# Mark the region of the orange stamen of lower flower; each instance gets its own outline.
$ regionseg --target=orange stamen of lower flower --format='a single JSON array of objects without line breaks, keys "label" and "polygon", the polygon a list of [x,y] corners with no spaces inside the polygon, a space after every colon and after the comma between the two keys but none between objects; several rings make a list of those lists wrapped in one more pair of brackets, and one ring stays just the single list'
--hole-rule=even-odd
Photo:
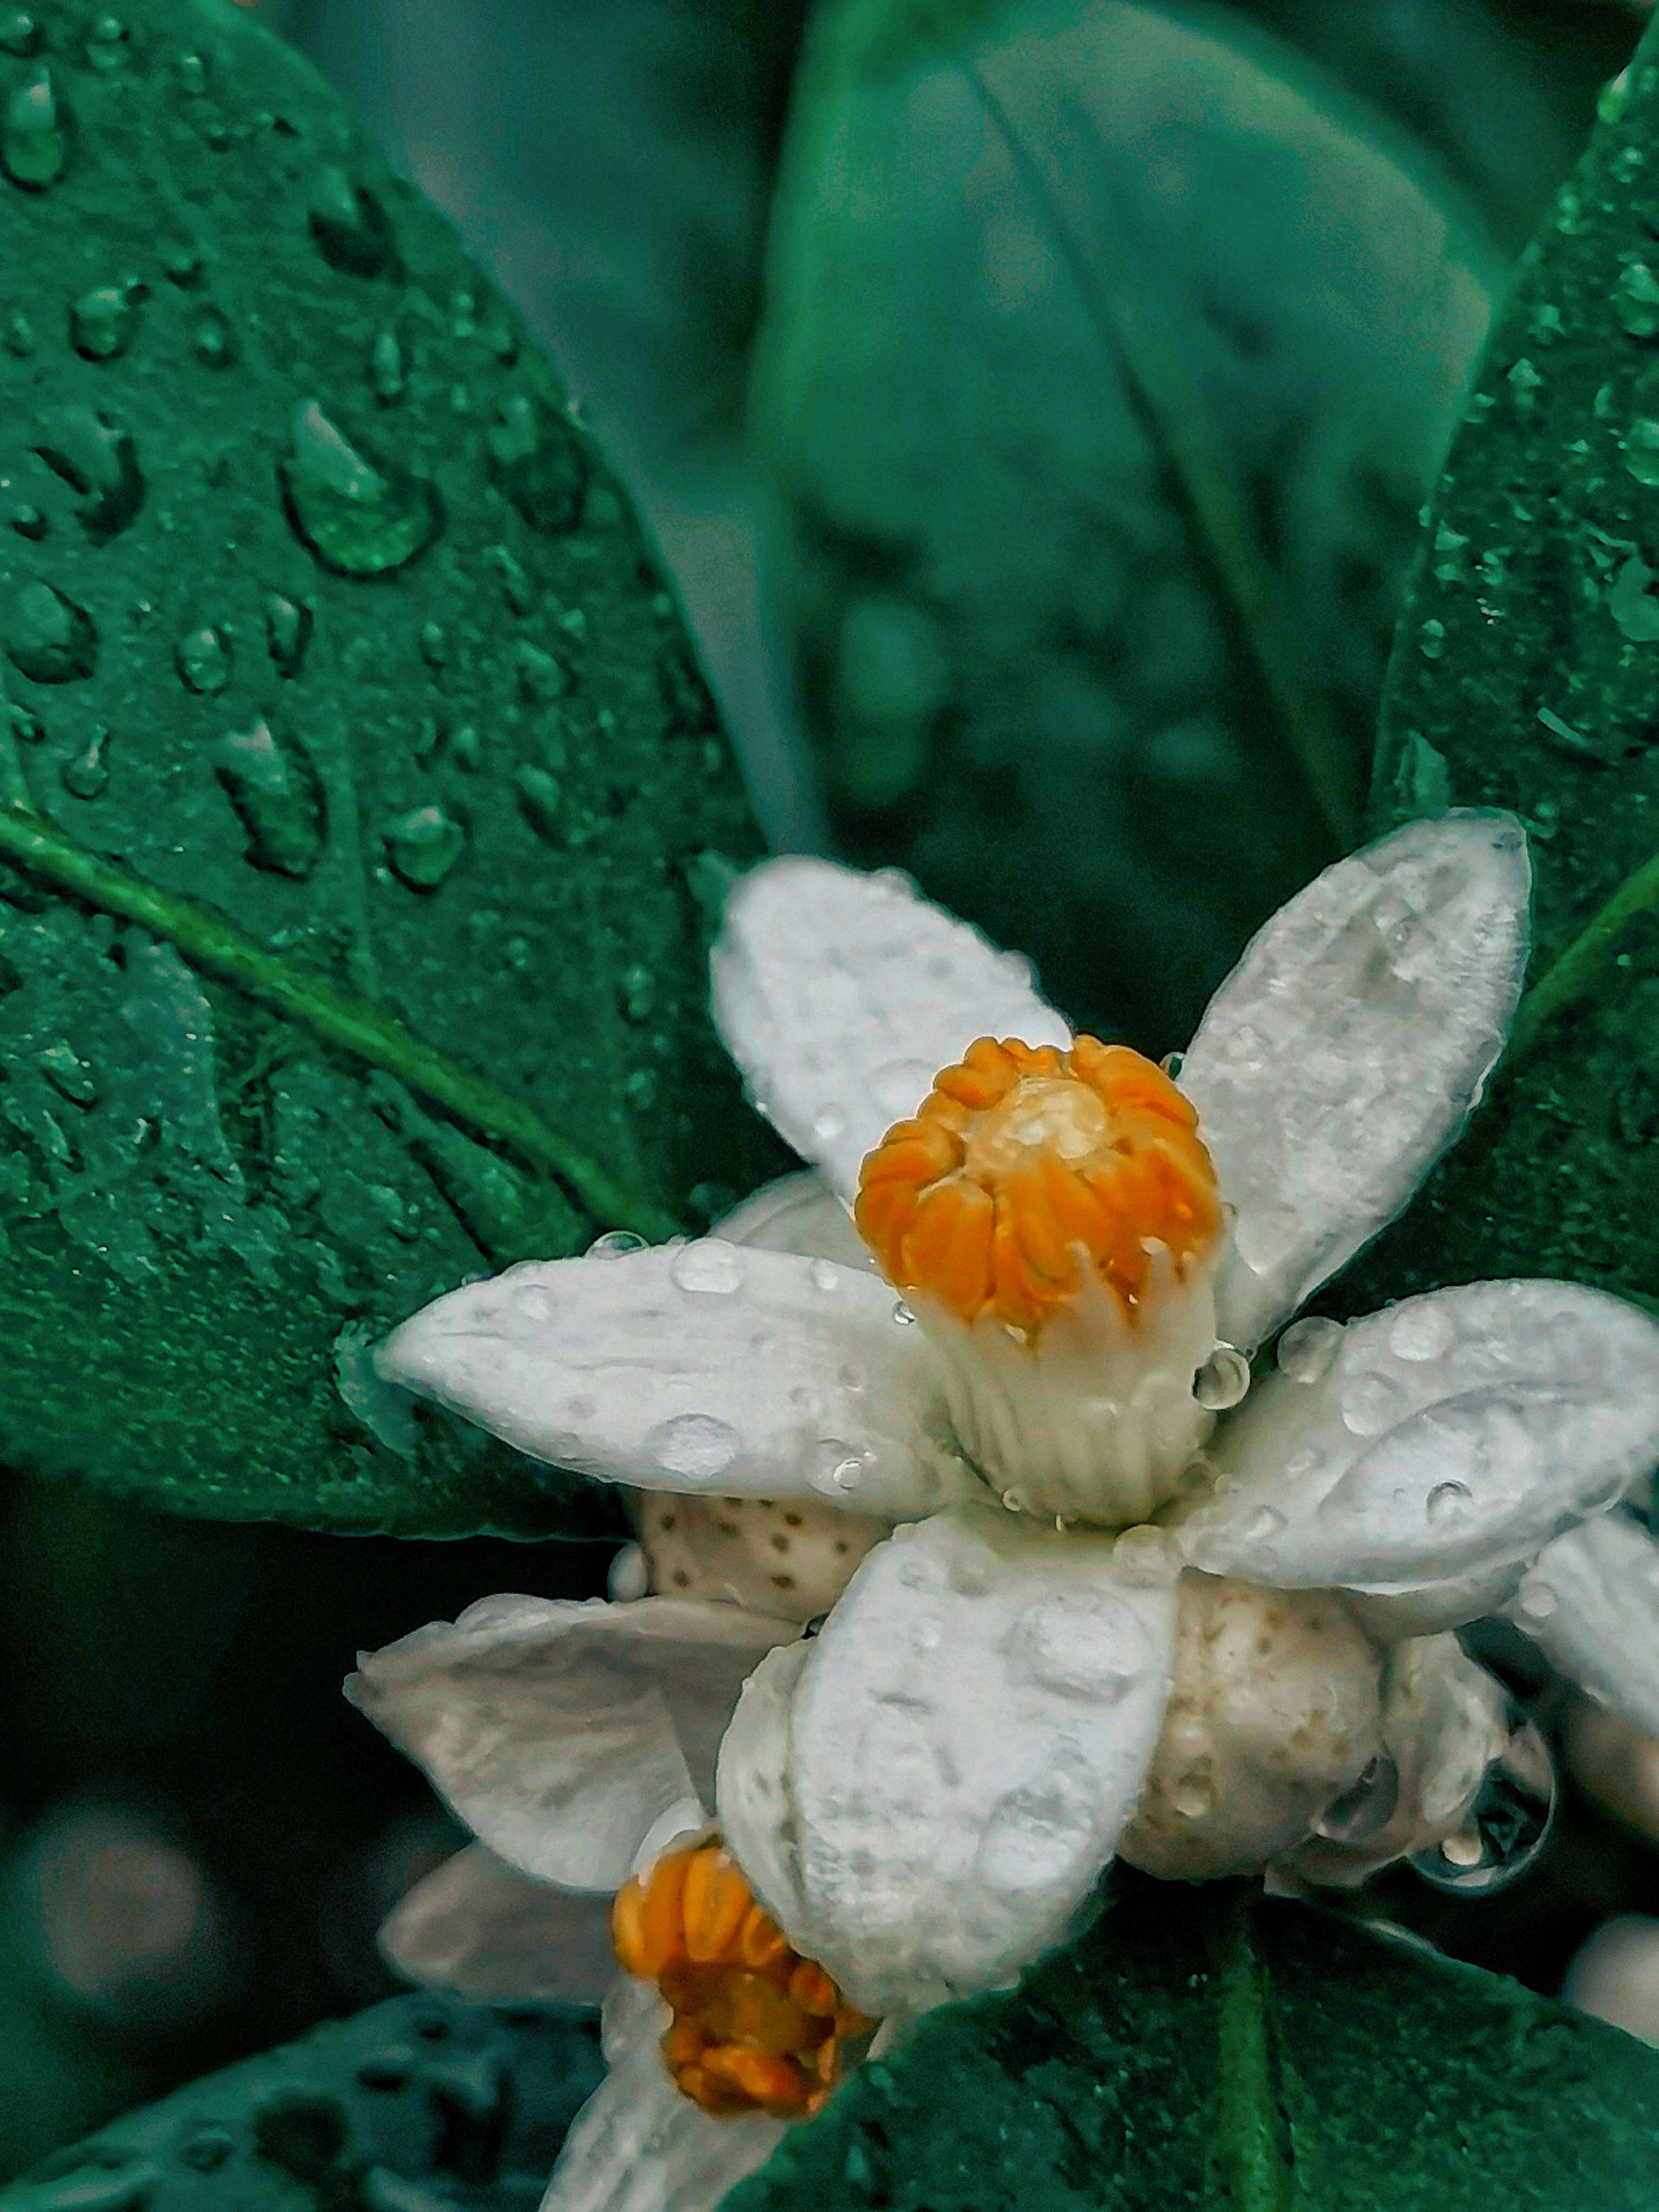
[{"label": "orange stamen of lower flower", "polygon": [[837,2080],[844,2040],[867,2033],[872,2025],[843,2000],[832,1980],[818,1966],[800,1957],[759,1905],[733,1858],[716,1842],[668,1853],[618,1893],[613,1912],[613,1930],[619,1962],[636,1978],[655,1980],[676,2015],[661,2042],[665,2062],[680,2089],[710,2113],[736,2113],[757,2109],[787,2118],[817,2110]]},{"label": "orange stamen of lower flower", "polygon": [[939,1076],[915,1117],[896,1124],[864,1162],[854,1214],[863,1237],[896,1288],[930,1294],[969,1322],[987,1313],[1025,1332],[1034,1331],[1091,1277],[1115,1294],[1130,1320],[1135,1318],[1157,1248],[1166,1248],[1179,1273],[1214,1249],[1223,1221],[1212,1163],[1197,1132],[1197,1114],[1164,1071],[1129,1048],[1079,1036],[1069,1050],[982,1037]]}]

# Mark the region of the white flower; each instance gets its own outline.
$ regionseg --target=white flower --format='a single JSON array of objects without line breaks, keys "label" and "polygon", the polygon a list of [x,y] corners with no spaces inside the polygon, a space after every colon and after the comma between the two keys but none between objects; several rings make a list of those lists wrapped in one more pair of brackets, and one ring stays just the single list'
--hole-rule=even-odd
[{"label": "white flower", "polygon": [[[769,1912],[867,2014],[896,2014],[1008,1979],[1057,1936],[1160,1794],[1160,1748],[1182,1626],[1203,1575],[1280,1595],[1329,1592],[1331,1650],[1377,1650],[1375,1674],[1347,1689],[1356,1724],[1319,1773],[1358,1783],[1382,1744],[1402,1785],[1378,1832],[1398,1850],[1465,1812],[1502,1725],[1449,1642],[1380,1652],[1503,1606],[1599,1692],[1654,1710],[1644,1677],[1659,1645],[1651,1541],[1631,1522],[1597,1522],[1659,1459],[1659,1326],[1613,1297],[1571,1284],[1511,1281],[1437,1291],[1347,1326],[1304,1322],[1281,1340],[1278,1370],[1251,1384],[1247,1358],[1401,1207],[1461,1124],[1500,1052],[1525,971],[1528,874],[1522,836],[1506,817],[1467,812],[1413,825],[1328,870],[1267,924],[1216,996],[1173,1084],[1133,1054],[1079,1039],[1034,993],[1028,969],[889,878],[799,859],[763,865],[734,891],[714,961],[715,1016],[757,1103],[858,1215],[907,1301],[863,1267],[723,1239],[517,1268],[441,1298],[391,1339],[380,1366],[540,1458],[659,1492],[823,1502],[896,1524],[866,1558],[815,1639],[773,1643],[750,1672],[720,1753],[714,1798],[720,1830]],[[488,1844],[503,1850],[429,1741],[381,1711]],[[573,1715],[536,1755],[548,1775],[598,1771]],[[608,1766],[636,1853],[667,1809]],[[540,1872],[566,1884],[585,1845],[557,1805]],[[1261,1857],[1285,1851],[1282,1799],[1262,1814]],[[819,1241],[823,1203],[797,1188],[788,1201]],[[650,1601],[615,1608],[620,1646]]]}]

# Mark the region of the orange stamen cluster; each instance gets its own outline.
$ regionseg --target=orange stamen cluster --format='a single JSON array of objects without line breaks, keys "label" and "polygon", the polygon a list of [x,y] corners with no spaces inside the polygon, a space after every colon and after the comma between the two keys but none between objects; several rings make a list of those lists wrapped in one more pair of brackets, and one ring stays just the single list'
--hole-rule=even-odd
[{"label": "orange stamen cluster", "polygon": [[847,2004],[823,1969],[799,1956],[757,1903],[735,1861],[717,1842],[669,1852],[619,1892],[612,1927],[619,1960],[636,1978],[656,1980],[676,2016],[661,2042],[665,2060],[680,2090],[710,2113],[733,2114],[757,2109],[788,2118],[817,2111],[836,2083],[846,2040],[868,2033],[872,2025]]},{"label": "orange stamen cluster", "polygon": [[960,1063],[941,1072],[915,1118],[897,1123],[864,1162],[855,1212],[858,1226],[890,1281],[902,1291],[929,1293],[969,1322],[988,1314],[1030,1333],[1081,1287],[1086,1272],[1116,1294],[1131,1320],[1135,1316],[1157,1246],[1167,1248],[1179,1272],[1212,1249],[1223,1221],[1213,1170],[1192,1108],[1164,1072],[1129,1048],[1079,1036],[1069,1049],[980,1038]]}]

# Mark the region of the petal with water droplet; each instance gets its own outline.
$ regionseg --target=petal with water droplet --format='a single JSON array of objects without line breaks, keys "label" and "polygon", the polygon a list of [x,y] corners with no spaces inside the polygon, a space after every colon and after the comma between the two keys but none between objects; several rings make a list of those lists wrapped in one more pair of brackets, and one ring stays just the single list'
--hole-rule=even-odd
[{"label": "petal with water droplet", "polygon": [[[1280,1373],[1267,1377],[1212,1442],[1223,1485],[1183,1530],[1190,1561],[1201,1568],[1289,1587],[1344,1586],[1384,1592],[1472,1584],[1532,1555],[1583,1517],[1603,1510],[1659,1459],[1659,1323],[1631,1304],[1577,1285],[1517,1279],[1461,1286],[1413,1299],[1349,1325],[1329,1368],[1310,1384]],[[1251,1534],[1255,1516],[1266,1509],[1282,1516],[1283,1528],[1266,1545]]]},{"label": "petal with water droplet", "polygon": [[890,871],[869,875],[814,858],[785,857],[761,865],[732,890],[712,960],[714,1019],[757,1107],[844,1197],[855,1191],[860,1163],[893,1123],[915,1112],[937,1074],[980,1036],[1015,1036],[1028,1043],[1070,1044],[1071,1029],[1034,991],[1025,964],[993,946],[975,930],[921,897],[911,883]]},{"label": "petal with water droplet", "polygon": [[1659,1543],[1634,1519],[1618,1512],[1602,1516],[1560,1538],[1543,1553],[1523,1583],[1511,1616],[1563,1674],[1612,1705],[1636,1726],[1659,1736]]},{"label": "petal with water droplet", "polygon": [[1232,1244],[1217,1285],[1219,1327],[1227,1339],[1248,1347],[1259,1343],[1397,1212],[1460,1127],[1499,1054],[1517,1002],[1527,960],[1529,866],[1522,830],[1505,815],[1462,811],[1412,824],[1328,869],[1265,924],[1212,1001],[1182,1066],[1181,1086],[1197,1107],[1224,1195],[1237,1211]]},{"label": "petal with water droplet", "polygon": [[744,1677],[764,1654],[795,1632],[791,1625],[730,1606],[657,1597],[618,1605],[509,1595],[481,1600],[453,1623],[434,1623],[361,1658],[346,1694],[423,1770],[450,1808],[501,1860],[521,1873],[571,1888],[612,1890],[628,1878],[642,1842],[677,1808],[690,1827],[712,1798],[716,1749]]},{"label": "petal with water droplet", "polygon": [[1008,1982],[1060,1934],[1107,1863],[1153,1755],[1168,1691],[1176,1624],[1175,1589],[1128,1581],[1115,1571],[1110,1538],[1057,1534],[987,1508],[959,1508],[897,1534],[870,1555],[803,1658],[781,1653],[750,1681],[721,1752],[716,1802],[732,1848],[796,1945],[823,1962],[858,2006],[878,2015]]},{"label": "petal with water droplet", "polygon": [[891,1290],[868,1273],[792,1254],[747,1249],[715,1239],[521,1267],[449,1293],[401,1326],[377,1356],[384,1377],[434,1397],[534,1457],[602,1479],[655,1490],[775,1498],[806,1495],[895,1520],[928,1511],[968,1479],[951,1441],[936,1355],[921,1331],[899,1325]]}]

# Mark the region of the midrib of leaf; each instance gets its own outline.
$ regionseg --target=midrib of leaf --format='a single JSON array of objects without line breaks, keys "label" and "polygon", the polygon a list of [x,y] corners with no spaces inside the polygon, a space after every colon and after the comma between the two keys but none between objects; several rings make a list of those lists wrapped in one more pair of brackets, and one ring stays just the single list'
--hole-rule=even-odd
[{"label": "midrib of leaf", "polygon": [[1274,2092],[1273,2061],[1267,2008],[1266,1973],[1253,1942],[1250,1887],[1243,1883],[1234,1887],[1218,1928],[1217,2054],[1218,2063],[1217,2143],[1228,2179],[1233,2212],[1291,2212],[1296,2193],[1282,2121]]},{"label": "midrib of leaf", "polygon": [[[1327,711],[1319,678],[1276,583],[1274,568],[1228,465],[1221,436],[1167,319],[1103,240],[1085,249],[1026,145],[1007,102],[991,87],[983,65],[966,61],[962,65],[1048,221],[1103,337],[1126,372],[1133,398],[1170,465],[1197,541],[1281,727],[1288,748],[1340,852],[1350,851],[1360,840],[1364,800],[1360,776]],[[1052,127],[1058,112],[1048,100],[1043,118]],[[1097,264],[1108,263],[1105,283]]]},{"label": "midrib of leaf", "polygon": [[40,817],[0,804],[0,855],[101,911],[137,924],[172,945],[191,966],[230,985],[334,1048],[400,1080],[484,1139],[515,1152],[526,1164],[558,1178],[576,1195],[596,1220],[657,1240],[681,1234],[685,1225],[653,1198],[627,1188],[552,1127],[532,1108],[428,1045],[390,1016],[252,944],[212,912],[155,887],[69,840]]}]

